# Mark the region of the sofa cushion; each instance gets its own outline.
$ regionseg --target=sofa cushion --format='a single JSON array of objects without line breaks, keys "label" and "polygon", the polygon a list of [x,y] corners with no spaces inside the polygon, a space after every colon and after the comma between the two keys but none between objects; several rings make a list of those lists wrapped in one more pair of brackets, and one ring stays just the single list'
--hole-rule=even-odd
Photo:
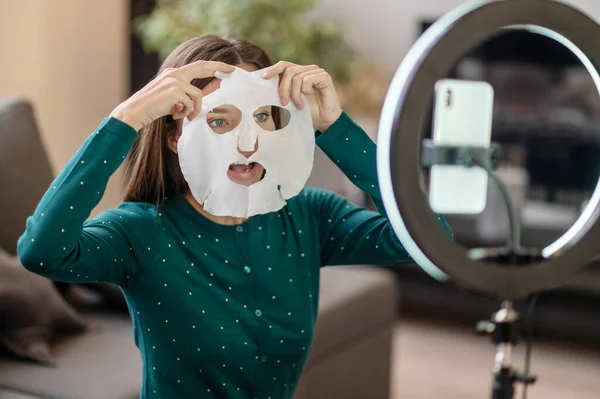
[{"label": "sofa cushion", "polygon": [[[73,398],[102,399],[133,399],[138,397],[141,383],[141,358],[134,342],[131,322],[127,315],[113,313],[95,314],[84,315],[93,327],[87,333],[61,342],[53,348],[57,367],[51,368],[8,360],[0,361],[0,386],[27,393],[34,396],[69,399]],[[307,367],[317,369],[341,352],[372,342],[373,337],[389,332],[397,317],[398,303],[398,287],[395,275],[389,271],[374,267],[330,267],[321,269],[321,283],[319,313],[315,339]],[[305,378],[298,388],[297,396],[311,384]],[[374,353],[369,346],[368,353]]]},{"label": "sofa cushion", "polygon": [[0,97],[0,187],[2,187],[0,198],[2,205],[0,209],[0,220],[2,224],[0,231],[0,247],[12,254],[16,253],[17,241],[24,231],[26,218],[32,214],[39,201],[51,183],[53,178],[51,166],[38,130],[33,111],[29,103],[22,99]]},{"label": "sofa cushion", "polygon": [[321,276],[318,321],[316,325],[315,338],[306,369],[310,368],[312,364],[320,362],[322,358],[333,352],[340,351],[375,332],[393,325],[398,316],[399,293],[396,275],[389,270],[377,267],[346,266],[348,267],[326,267],[321,269]]},{"label": "sofa cushion", "polygon": [[96,312],[84,313],[83,316],[91,327],[86,333],[58,342],[53,348],[53,354],[56,360],[56,366],[52,368],[15,361],[8,359],[0,361],[0,387],[29,394],[35,397],[70,399],[139,399],[142,373],[141,357],[134,343],[132,324],[128,314],[104,313]]},{"label": "sofa cushion", "polygon": [[10,354],[26,359],[42,362],[48,362],[52,360],[50,346],[56,338],[67,335],[81,332],[85,330],[85,324],[75,311],[65,302],[51,281],[27,271],[20,263],[16,257],[9,254],[0,249],[0,346]]},{"label": "sofa cushion", "polygon": [[26,394],[21,393],[12,391],[7,391],[0,389],[0,398],[5,399],[44,399],[38,396],[33,396]]}]

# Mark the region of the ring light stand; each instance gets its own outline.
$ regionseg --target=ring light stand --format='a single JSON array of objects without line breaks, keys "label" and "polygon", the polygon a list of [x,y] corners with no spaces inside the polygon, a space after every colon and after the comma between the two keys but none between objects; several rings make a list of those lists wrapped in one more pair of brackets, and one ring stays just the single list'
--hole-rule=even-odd
[{"label": "ring light stand", "polygon": [[454,243],[439,224],[421,187],[421,168],[442,162],[466,163],[485,168],[502,193],[505,189],[493,173],[494,149],[488,152],[475,148],[456,148],[436,149],[422,137],[423,126],[437,80],[443,78],[464,54],[503,29],[523,29],[555,39],[571,50],[588,70],[596,86],[600,89],[600,77],[589,58],[600,60],[600,26],[582,12],[570,6],[551,0],[506,0],[484,1],[478,0],[461,6],[442,17],[421,36],[410,50],[396,73],[387,94],[381,116],[378,135],[377,167],[384,204],[391,224],[406,250],[420,267],[434,278],[495,296],[503,301],[502,309],[492,316],[491,322],[480,324],[478,330],[491,334],[497,346],[492,399],[508,399],[513,397],[515,382],[533,383],[534,378],[514,372],[511,365],[512,349],[518,338],[518,316],[511,302],[561,286],[569,277],[585,267],[599,250],[600,223],[596,223],[600,213],[600,184],[595,190],[587,206],[569,230],[553,243],[542,249],[520,247],[518,219],[509,197],[505,198],[511,217],[511,243],[505,248],[485,248],[468,250]]},{"label": "ring light stand", "polygon": [[[488,259],[494,259],[508,266],[529,264],[535,259],[541,259],[540,255],[530,250],[522,250],[520,240],[520,222],[515,206],[505,185],[494,173],[498,162],[499,146],[494,144],[490,148],[476,147],[435,146],[432,140],[426,138],[422,143],[421,165],[427,169],[435,165],[450,165],[468,167],[480,167],[487,171],[489,176],[496,185],[507,207],[510,225],[509,239],[506,248],[478,249],[469,251],[471,258]],[[527,366],[523,373],[516,372],[512,367],[512,350],[520,338],[519,315],[514,309],[512,301],[508,300],[502,302],[502,308],[492,316],[491,320],[477,323],[476,331],[481,335],[490,335],[497,349],[494,367],[494,380],[492,388],[492,399],[511,399],[514,395],[514,383],[519,382],[526,385],[533,384],[537,379],[529,374],[529,356],[527,356]]]}]

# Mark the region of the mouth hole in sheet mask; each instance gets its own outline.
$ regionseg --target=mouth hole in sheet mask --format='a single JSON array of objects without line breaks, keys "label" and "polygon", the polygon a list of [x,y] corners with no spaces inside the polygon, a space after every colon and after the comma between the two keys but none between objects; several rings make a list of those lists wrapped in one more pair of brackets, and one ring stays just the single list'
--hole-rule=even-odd
[{"label": "mouth hole in sheet mask", "polygon": [[252,162],[248,164],[237,163],[231,164],[227,173],[227,177],[233,182],[237,184],[249,187],[250,186],[261,181],[265,177],[266,173],[265,169],[260,163],[256,162]]}]

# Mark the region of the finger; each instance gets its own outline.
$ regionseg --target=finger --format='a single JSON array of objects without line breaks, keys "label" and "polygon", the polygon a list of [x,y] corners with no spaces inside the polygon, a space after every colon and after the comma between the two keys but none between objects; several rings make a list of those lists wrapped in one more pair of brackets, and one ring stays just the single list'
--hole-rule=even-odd
[{"label": "finger", "polygon": [[262,75],[265,79],[269,79],[284,72],[286,68],[292,67],[297,65],[290,62],[284,61],[279,61],[279,62],[268,68],[266,72]]},{"label": "finger", "polygon": [[306,76],[303,78],[302,87],[302,93],[306,94],[310,94],[314,93],[315,89],[321,90],[333,84],[331,77],[325,70],[321,72],[317,73]]},{"label": "finger", "polygon": [[183,105],[185,107],[180,111],[175,113],[173,116],[174,119],[180,119],[186,116],[193,111],[194,107],[194,100],[189,96],[188,96],[184,90],[177,91],[177,96],[174,101]]},{"label": "finger", "polygon": [[[303,109],[304,105],[301,95],[304,91],[303,90],[304,85],[303,83],[306,77],[313,75],[320,74],[325,71],[319,68],[303,72],[296,75],[292,78],[291,93],[291,98],[293,102],[294,102],[298,109]],[[308,95],[309,93],[304,92]]]},{"label": "finger", "polygon": [[181,111],[179,112],[175,112],[177,113],[172,114],[173,119],[176,120],[183,119],[185,117],[185,113]]},{"label": "finger", "polygon": [[217,71],[228,74],[234,71],[236,67],[225,63],[213,61],[196,61],[174,70],[170,72],[180,79],[186,82],[189,82],[195,79],[213,77]]},{"label": "finger", "polygon": [[187,116],[190,121],[192,120],[200,113],[203,99],[203,94],[202,90],[191,84],[185,84],[185,90],[186,94],[193,100],[194,104],[192,110]]},{"label": "finger", "polygon": [[176,115],[175,114],[180,112],[184,109],[184,105],[179,103],[172,106],[170,114],[172,115]]},{"label": "finger", "polygon": [[281,79],[279,86],[279,94],[281,98],[281,101],[284,106],[289,102],[289,98],[291,93],[291,89],[292,81],[295,75],[311,70],[319,69],[316,65],[311,65],[309,66],[295,66],[287,68],[284,73]]}]

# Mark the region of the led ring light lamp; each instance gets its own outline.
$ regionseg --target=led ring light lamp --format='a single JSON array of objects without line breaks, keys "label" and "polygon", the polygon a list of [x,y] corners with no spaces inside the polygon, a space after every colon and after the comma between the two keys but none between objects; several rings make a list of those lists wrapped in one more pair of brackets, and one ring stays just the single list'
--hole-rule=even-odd
[{"label": "led ring light lamp", "polygon": [[[583,13],[567,5],[551,0],[496,0],[492,1],[476,1],[457,8],[440,19],[426,31],[411,49],[400,66],[388,91],[381,116],[378,137],[377,167],[384,204],[394,230],[407,251],[423,270],[438,280],[451,280],[458,285],[490,294],[504,300],[502,309],[492,316],[491,322],[477,327],[482,332],[490,333],[497,348],[494,367],[492,399],[511,399],[514,394],[514,383],[532,384],[536,379],[528,374],[529,355],[524,373],[518,373],[511,368],[512,348],[517,342],[521,331],[517,325],[519,316],[512,306],[512,301],[561,286],[572,275],[589,264],[600,248],[600,223],[596,223],[600,212],[600,183],[596,188],[586,208],[570,229],[557,240],[541,250],[518,250],[508,258],[502,250],[479,250],[479,256],[454,243],[439,223],[420,184],[423,166],[430,166],[431,141],[423,140],[423,121],[429,116],[428,111],[436,82],[447,74],[463,55],[502,29],[525,29],[557,40],[571,50],[580,60],[590,73],[597,88],[600,92],[600,77],[587,55],[596,60],[600,60],[600,26]],[[506,198],[511,210],[510,198]]]},{"label": "led ring light lamp", "polygon": [[586,208],[574,224],[564,235],[541,251],[542,257],[519,267],[508,267],[492,257],[484,260],[473,259],[465,248],[455,244],[439,224],[420,185],[422,137],[423,125],[437,80],[447,75],[451,67],[466,53],[502,29],[509,28],[527,29],[557,40],[573,51],[590,73],[597,87],[600,88],[600,76],[585,53],[593,59],[600,60],[600,26],[583,13],[567,5],[550,0],[497,0],[471,2],[448,13],[428,29],[412,47],[397,71],[387,94],[381,116],[378,137],[377,167],[384,204],[394,230],[410,255],[427,273],[439,280],[451,280],[459,285],[488,293],[505,300],[522,299],[529,295],[561,286],[573,274],[587,265],[600,249],[600,223],[596,223],[600,210],[600,186],[597,186]]}]

